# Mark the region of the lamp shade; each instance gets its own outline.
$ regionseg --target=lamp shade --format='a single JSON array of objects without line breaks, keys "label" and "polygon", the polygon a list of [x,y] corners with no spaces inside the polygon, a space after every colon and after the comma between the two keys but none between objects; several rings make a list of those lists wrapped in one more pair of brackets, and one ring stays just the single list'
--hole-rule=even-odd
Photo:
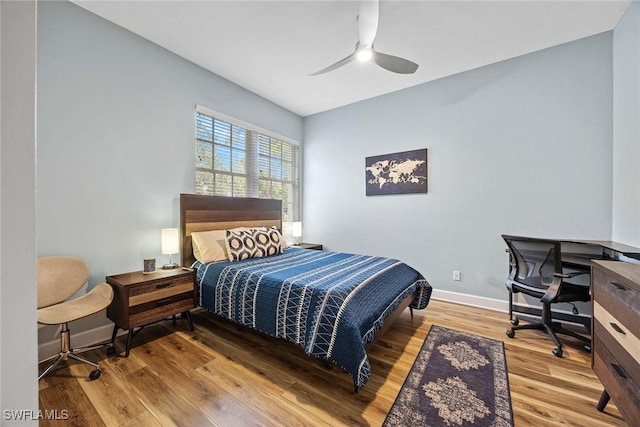
[{"label": "lamp shade", "polygon": [[179,252],[179,230],[176,228],[167,228],[162,230],[162,254],[174,254]]},{"label": "lamp shade", "polygon": [[301,237],[302,235],[302,223],[300,222],[293,222],[292,225],[292,236],[295,237]]}]

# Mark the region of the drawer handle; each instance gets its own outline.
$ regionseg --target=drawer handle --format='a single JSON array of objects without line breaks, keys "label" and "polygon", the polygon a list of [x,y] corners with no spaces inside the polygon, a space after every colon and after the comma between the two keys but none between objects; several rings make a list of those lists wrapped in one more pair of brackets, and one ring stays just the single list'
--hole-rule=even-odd
[{"label": "drawer handle", "polygon": [[617,364],[612,363],[611,365],[621,378],[627,379],[627,374],[625,370],[620,366]]},{"label": "drawer handle", "polygon": [[610,322],[611,327],[617,332],[621,334],[626,335],[625,331],[620,328],[616,323]]},{"label": "drawer handle", "polygon": [[610,282],[613,286],[620,290],[625,291],[627,290],[625,286],[619,283],[615,282]]},{"label": "drawer handle", "polygon": [[157,300],[156,299],[156,304],[157,306],[164,305],[171,302],[172,300],[172,298],[163,298],[165,299]]},{"label": "drawer handle", "polygon": [[158,284],[156,287],[156,289],[161,289],[169,287],[172,284],[170,283],[161,283],[163,284]]}]

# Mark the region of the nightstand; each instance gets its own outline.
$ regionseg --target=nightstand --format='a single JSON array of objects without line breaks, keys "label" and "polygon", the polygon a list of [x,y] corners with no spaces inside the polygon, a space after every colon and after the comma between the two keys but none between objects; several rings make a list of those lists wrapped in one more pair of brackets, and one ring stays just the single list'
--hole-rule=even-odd
[{"label": "nightstand", "polygon": [[323,250],[323,246],[322,244],[308,243],[301,243],[298,245],[295,246],[305,249]]},{"label": "nightstand", "polygon": [[[115,351],[113,345],[118,329],[128,330],[125,358],[129,356],[132,338],[146,325],[171,317],[175,320],[175,315],[181,313],[187,319],[190,330],[194,330],[189,310],[195,308],[197,303],[195,288],[195,270],[178,267],[171,270],[159,270],[150,274],[144,274],[140,271],[110,276],[106,276],[106,281],[113,287],[114,297],[107,310],[107,315],[114,323],[110,349],[112,355]],[[134,328],[139,328],[135,333]]]}]

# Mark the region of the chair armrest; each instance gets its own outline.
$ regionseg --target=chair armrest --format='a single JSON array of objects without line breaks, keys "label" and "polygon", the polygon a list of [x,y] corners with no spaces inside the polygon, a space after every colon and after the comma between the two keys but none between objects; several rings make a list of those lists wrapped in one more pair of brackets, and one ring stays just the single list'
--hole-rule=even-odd
[{"label": "chair armrest", "polygon": [[557,298],[561,288],[562,283],[562,279],[561,274],[554,274],[554,278],[551,284],[541,299],[542,302],[551,303]]},{"label": "chair armrest", "polygon": [[571,278],[586,274],[589,274],[585,272],[573,272],[571,273],[553,273],[554,277],[563,278]]}]

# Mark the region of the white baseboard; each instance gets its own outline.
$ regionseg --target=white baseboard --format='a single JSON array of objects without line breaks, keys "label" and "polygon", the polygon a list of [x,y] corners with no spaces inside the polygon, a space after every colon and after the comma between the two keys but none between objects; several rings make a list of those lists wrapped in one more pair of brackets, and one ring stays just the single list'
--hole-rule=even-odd
[{"label": "white baseboard", "polygon": [[[434,289],[432,293],[432,299],[449,302],[507,313],[509,309],[509,304],[508,300],[500,300],[472,295]],[[522,306],[536,308],[541,308],[538,306],[528,304],[523,300],[515,301]],[[563,313],[567,315],[573,315],[571,311],[554,308],[553,312]],[[591,314],[581,313],[577,317],[585,319],[589,319]],[[561,322],[581,325],[584,323],[577,323],[565,320],[561,320]]]},{"label": "white baseboard", "polygon": [[508,313],[509,304],[507,300],[501,300],[490,298],[466,294],[442,290],[434,289],[432,293],[432,298],[439,300],[487,309],[502,312]]}]

